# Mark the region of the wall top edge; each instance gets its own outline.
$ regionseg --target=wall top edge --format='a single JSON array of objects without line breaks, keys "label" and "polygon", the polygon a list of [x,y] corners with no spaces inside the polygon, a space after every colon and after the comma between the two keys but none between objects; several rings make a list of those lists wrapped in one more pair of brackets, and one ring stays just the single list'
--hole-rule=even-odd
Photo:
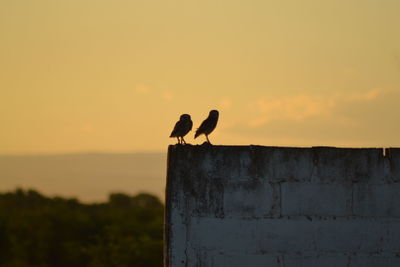
[{"label": "wall top edge", "polygon": [[178,149],[192,149],[190,150],[196,149],[203,150],[208,149],[212,150],[225,149],[278,149],[300,149],[304,150],[317,149],[325,149],[346,150],[382,150],[386,149],[393,150],[400,150],[400,147],[346,147],[324,146],[314,146],[306,147],[284,146],[273,146],[251,145],[208,145],[210,144],[194,145],[189,144],[183,145],[177,144],[175,145],[169,145],[168,148],[173,150]]}]

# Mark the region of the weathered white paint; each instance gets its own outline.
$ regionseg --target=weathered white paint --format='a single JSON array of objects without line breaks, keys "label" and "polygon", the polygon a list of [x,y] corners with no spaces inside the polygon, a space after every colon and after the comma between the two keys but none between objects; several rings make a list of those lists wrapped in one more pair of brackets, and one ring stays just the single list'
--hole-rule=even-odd
[{"label": "weathered white paint", "polygon": [[395,183],[393,184],[372,185],[366,184],[358,184],[354,185],[354,214],[360,216],[383,217],[396,218],[400,218],[400,183]]},{"label": "weathered white paint", "polygon": [[281,202],[282,215],[305,215],[328,216],[350,216],[352,212],[351,210],[352,196],[352,187],[344,184],[326,184],[304,183],[300,183],[281,183],[281,189],[282,193]]},{"label": "weathered white paint", "polygon": [[383,266],[400,266],[400,149],[390,149],[390,156],[383,157],[383,149],[298,148],[243,146],[202,146],[181,145],[169,147],[166,204],[165,247],[165,266],[200,267],[259,267],[344,266],[356,267]]}]

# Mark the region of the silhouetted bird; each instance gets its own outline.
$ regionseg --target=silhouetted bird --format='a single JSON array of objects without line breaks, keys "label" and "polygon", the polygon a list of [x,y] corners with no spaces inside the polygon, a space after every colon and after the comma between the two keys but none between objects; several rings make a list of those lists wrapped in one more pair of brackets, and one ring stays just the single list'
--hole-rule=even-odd
[{"label": "silhouetted bird", "polygon": [[183,114],[180,116],[180,120],[176,123],[174,128],[172,132],[171,133],[170,137],[177,137],[178,141],[178,144],[186,144],[186,143],[183,137],[192,129],[193,124],[191,118],[189,114]]},{"label": "silhouetted bird", "polygon": [[208,136],[215,128],[217,124],[219,116],[219,112],[216,110],[211,110],[208,117],[202,122],[200,126],[197,130],[195,134],[195,138],[202,134],[205,134],[206,138],[208,143],[211,144],[208,138]]}]

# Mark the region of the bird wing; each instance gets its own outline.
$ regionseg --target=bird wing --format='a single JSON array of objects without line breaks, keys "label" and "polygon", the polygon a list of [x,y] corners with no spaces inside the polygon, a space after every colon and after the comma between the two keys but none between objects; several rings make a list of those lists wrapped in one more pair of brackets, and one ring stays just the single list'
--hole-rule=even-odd
[{"label": "bird wing", "polygon": [[176,137],[178,136],[180,131],[181,131],[183,124],[183,123],[181,120],[177,122],[174,127],[173,131],[171,133],[170,137]]},{"label": "bird wing", "polygon": [[180,132],[182,136],[184,136],[189,132],[191,131],[193,124],[194,123],[190,120],[186,120],[183,125],[182,128],[181,132]]},{"label": "bird wing", "polygon": [[192,130],[193,126],[193,124],[192,120],[189,121],[188,130],[189,128],[188,132]]},{"label": "bird wing", "polygon": [[209,118],[205,119],[201,124],[200,127],[196,130],[195,137],[195,138],[199,136],[200,135],[205,132],[205,131],[208,127],[209,122]]}]

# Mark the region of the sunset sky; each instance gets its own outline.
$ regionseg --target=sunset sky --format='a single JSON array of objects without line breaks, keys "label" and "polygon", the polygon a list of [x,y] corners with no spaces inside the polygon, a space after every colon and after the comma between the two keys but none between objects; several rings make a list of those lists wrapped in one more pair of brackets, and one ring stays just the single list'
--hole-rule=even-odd
[{"label": "sunset sky", "polygon": [[[210,138],[214,144],[244,145],[309,146],[320,145],[331,146],[400,147],[400,0],[337,0],[333,1],[297,0],[274,1],[270,0],[197,0],[117,0],[0,0],[0,154],[37,154],[83,152],[165,151],[168,144],[173,144],[177,141],[168,137],[175,123],[183,112],[191,114],[196,129],[211,109],[218,109],[220,113],[219,125]],[[198,144],[205,141],[203,135],[194,141],[192,132],[185,138],[189,143]]]}]

